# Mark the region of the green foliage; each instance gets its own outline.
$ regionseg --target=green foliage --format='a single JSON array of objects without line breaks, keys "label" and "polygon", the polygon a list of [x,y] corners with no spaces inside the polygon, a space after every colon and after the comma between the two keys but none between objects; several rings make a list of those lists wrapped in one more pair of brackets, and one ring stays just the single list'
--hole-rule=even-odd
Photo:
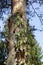
[{"label": "green foliage", "polygon": [[[31,64],[32,65],[32,64],[36,65],[40,65],[42,56],[41,53],[41,49],[37,42],[36,41],[33,35],[33,33],[30,28],[29,23],[22,19],[23,18],[19,15],[21,14],[18,14],[14,15],[8,18],[12,18],[11,19],[14,23],[14,32],[12,36],[12,38],[14,42],[15,48],[22,50],[23,50],[24,48],[26,57],[25,61],[26,59],[26,63],[27,65]],[[7,39],[9,35],[8,21],[7,20],[7,25],[5,27],[5,35]]]},{"label": "green foliage", "polygon": [[[7,57],[6,56],[7,52],[8,53],[6,42],[0,41],[0,65],[4,65],[4,63]],[[5,57],[6,57],[6,58],[5,59]]]},{"label": "green foliage", "polygon": [[[37,64],[40,65],[42,56],[41,56],[41,49],[40,46],[37,44],[37,41],[36,44],[34,46],[31,46],[31,53],[30,54],[31,54],[31,58],[30,59],[31,64],[34,64],[37,65]],[[35,40],[36,41],[36,40]]]}]

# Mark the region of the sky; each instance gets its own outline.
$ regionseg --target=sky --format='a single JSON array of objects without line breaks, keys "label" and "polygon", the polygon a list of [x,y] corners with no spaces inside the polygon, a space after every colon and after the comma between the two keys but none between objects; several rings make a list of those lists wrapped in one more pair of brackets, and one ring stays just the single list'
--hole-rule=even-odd
[{"label": "sky", "polygon": [[[43,31],[36,30],[38,31],[33,32],[35,36],[35,37],[42,49],[43,52]],[[43,26],[41,24],[37,16],[35,17],[34,18],[31,22],[30,20],[30,25],[33,25],[31,26],[35,25],[35,28],[42,30],[43,30]]]},{"label": "sky", "polygon": [[[36,14],[35,13],[35,17],[32,17],[32,20],[29,20],[30,22],[29,21],[30,25],[34,26],[32,25],[35,25],[35,28],[42,30],[41,29],[43,30],[43,25],[41,25],[40,21]],[[42,49],[43,52],[43,31],[41,31],[41,32],[37,30],[38,31],[33,32],[35,36],[35,37]],[[33,6],[36,10],[37,13],[40,14],[38,13],[43,14],[43,4],[39,9],[38,11],[37,8],[41,5],[34,3]],[[0,24],[1,28],[0,29],[2,30],[4,25],[2,20],[0,20]],[[6,20],[8,16],[5,14],[3,14],[4,18],[4,22],[5,20],[5,18]],[[32,7],[30,6],[31,11],[32,9]],[[37,6],[36,7],[36,5],[37,5]],[[7,12],[6,11],[6,13],[7,13]],[[42,17],[43,17],[43,16],[42,15]]]},{"label": "sky", "polygon": [[[36,14],[35,13],[35,17],[32,18],[32,22],[30,19],[30,25],[33,25],[31,26],[35,25],[35,28],[42,30],[43,30],[43,26],[40,21]],[[43,52],[43,31],[41,31],[41,32],[37,30],[37,31],[34,32],[36,40],[37,40],[42,49]],[[39,8],[40,9],[35,11],[39,14],[42,14],[43,16],[43,5]],[[34,8],[38,8],[40,5],[35,3],[33,5]],[[36,5],[37,5],[37,6],[36,7]]]}]

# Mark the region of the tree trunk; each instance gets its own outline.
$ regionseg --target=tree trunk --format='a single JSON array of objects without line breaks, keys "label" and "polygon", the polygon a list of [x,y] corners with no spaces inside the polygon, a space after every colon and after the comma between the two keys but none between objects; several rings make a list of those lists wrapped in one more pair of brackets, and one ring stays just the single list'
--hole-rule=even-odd
[{"label": "tree trunk", "polygon": [[[8,22],[9,32],[8,43],[9,49],[9,53],[7,61],[7,64],[5,65],[16,65],[17,63],[16,64],[15,53],[16,53],[15,50],[14,43],[12,37],[12,36],[14,33],[14,21],[10,18]],[[26,3],[25,5],[26,1],[24,0],[12,0],[11,13],[13,15],[17,14],[15,13],[20,13],[23,20],[24,19],[26,22],[26,13],[25,9],[26,7]],[[18,65],[20,65],[19,63]]]},{"label": "tree trunk", "polygon": [[12,0],[12,5],[11,9],[12,7],[11,11],[13,15],[17,13],[17,12],[21,13],[22,18],[24,18],[25,20],[26,16],[26,0]]},{"label": "tree trunk", "polygon": [[12,19],[10,17],[8,21],[9,34],[8,39],[8,44],[7,42],[9,49],[9,53],[7,61],[7,64],[5,65],[16,65],[15,54],[14,42],[13,41],[12,36],[14,33],[13,34],[14,30],[14,23]]}]

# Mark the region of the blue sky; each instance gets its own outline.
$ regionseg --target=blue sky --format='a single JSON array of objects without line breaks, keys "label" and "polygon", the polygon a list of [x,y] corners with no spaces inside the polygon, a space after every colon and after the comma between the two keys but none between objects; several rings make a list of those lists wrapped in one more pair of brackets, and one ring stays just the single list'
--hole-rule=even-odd
[{"label": "blue sky", "polygon": [[[37,30],[37,31],[34,32],[36,40],[37,40],[42,49],[43,49],[43,31],[41,31],[41,32]],[[40,29],[40,30],[43,29],[43,27],[40,22],[40,21],[37,16],[36,17],[35,16],[31,22],[30,20],[30,25],[33,25],[31,26],[35,25],[35,28]]]},{"label": "blue sky", "polygon": [[[33,25],[31,26],[35,25],[35,28],[42,30],[43,30],[43,25],[41,25],[41,23],[39,19],[35,13],[35,17],[32,17],[32,20],[30,20],[30,25]],[[34,32],[35,36],[35,37],[42,49],[43,52],[43,31],[39,32],[41,31],[36,31]],[[42,15],[43,18],[43,4],[40,8],[40,5],[38,3],[34,3],[33,6],[37,13]],[[39,8],[38,10],[36,9]],[[36,7],[36,5],[37,5],[37,6]],[[31,7],[31,9],[32,9],[32,8]]]}]

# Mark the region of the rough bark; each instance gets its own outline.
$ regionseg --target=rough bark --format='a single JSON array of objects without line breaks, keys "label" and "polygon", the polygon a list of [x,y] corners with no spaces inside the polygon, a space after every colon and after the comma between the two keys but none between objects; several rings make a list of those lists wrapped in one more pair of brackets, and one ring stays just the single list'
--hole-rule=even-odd
[{"label": "rough bark", "polygon": [[25,20],[26,16],[26,0],[12,0],[12,11],[11,11],[13,15],[17,13],[17,12],[21,13],[22,18],[24,18]]},{"label": "rough bark", "polygon": [[[8,43],[9,49],[9,53],[7,61],[7,64],[5,65],[16,65],[16,61],[17,61],[15,58],[15,52],[16,54],[14,44],[12,37],[12,36],[14,33],[14,20],[13,22],[10,18],[8,22],[9,32]],[[25,5],[25,0],[12,0],[12,5],[11,14],[13,15],[19,12],[20,13],[22,18],[25,20],[26,20],[26,14],[25,7],[26,3]],[[22,59],[21,61],[24,62],[26,61]],[[21,55],[20,56],[18,55],[20,57],[19,59],[20,61]],[[20,65],[19,62],[18,65]],[[23,53],[23,52],[22,51],[22,53]],[[24,53],[24,55],[25,55],[25,54]]]},{"label": "rough bark", "polygon": [[8,22],[9,34],[8,39],[8,43],[7,43],[9,47],[9,53],[7,63],[6,65],[16,65],[15,56],[15,52],[14,43],[12,37],[14,30],[14,23],[10,18]]}]

